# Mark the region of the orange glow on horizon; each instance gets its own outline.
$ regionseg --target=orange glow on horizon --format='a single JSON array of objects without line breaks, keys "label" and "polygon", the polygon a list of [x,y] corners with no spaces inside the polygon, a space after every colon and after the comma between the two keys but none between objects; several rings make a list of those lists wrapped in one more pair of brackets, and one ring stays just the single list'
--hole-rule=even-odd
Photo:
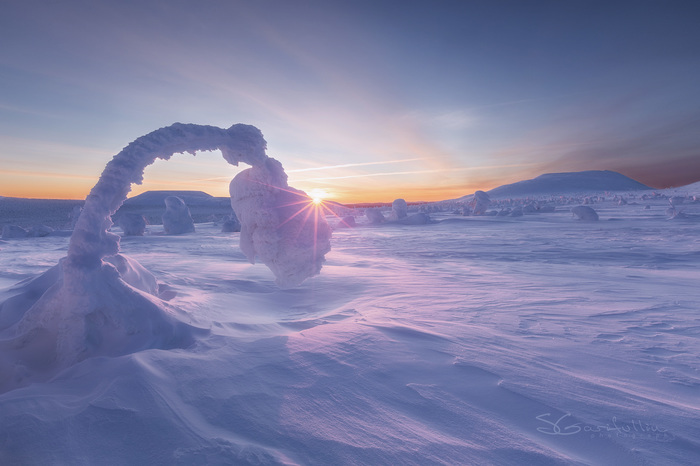
[{"label": "orange glow on horizon", "polygon": [[[332,194],[328,190],[316,188],[305,190],[316,205],[320,205],[325,201],[332,201],[344,204],[391,202],[395,199],[402,198],[409,202],[431,202],[458,198],[472,193],[477,190],[488,190],[500,184],[486,185],[480,183],[461,186],[431,187],[408,187],[404,188],[397,186],[384,189],[352,189],[334,188]],[[46,183],[39,184],[19,179],[15,179],[10,182],[0,179],[1,189],[0,196],[8,197],[42,199],[59,199],[82,200],[86,198],[93,186],[93,182],[70,180],[57,180],[50,184]],[[147,191],[162,190],[184,191],[191,190],[204,191],[216,197],[228,197],[228,184],[224,182],[224,187],[218,192],[213,191],[210,186],[181,186],[168,184],[164,185],[157,183],[147,183],[143,185],[133,185],[128,197],[132,197]]]},{"label": "orange glow on horizon", "polygon": [[77,200],[84,200],[90,191],[96,180],[85,180],[58,178],[49,180],[43,179],[36,180],[36,177],[16,175],[7,178],[0,172],[0,196],[20,198],[39,199],[54,199]]},{"label": "orange glow on horizon", "polygon": [[[332,201],[345,204],[389,202],[401,197],[409,202],[431,202],[458,198],[472,193],[477,190],[486,190],[517,180],[497,179],[492,178],[476,179],[472,178],[463,184],[435,185],[426,187],[393,182],[387,185],[378,184],[375,181],[325,184],[320,188],[317,183],[307,183],[301,182],[292,184],[295,188],[304,190],[317,206],[324,201]],[[82,200],[86,198],[99,177],[41,173],[22,171],[0,170],[0,196],[41,199],[63,199]],[[184,191],[202,191],[216,197],[228,197],[228,180],[223,178],[220,182],[181,182],[173,180],[147,178],[142,185],[132,185],[129,198],[147,191],[161,190]]]}]

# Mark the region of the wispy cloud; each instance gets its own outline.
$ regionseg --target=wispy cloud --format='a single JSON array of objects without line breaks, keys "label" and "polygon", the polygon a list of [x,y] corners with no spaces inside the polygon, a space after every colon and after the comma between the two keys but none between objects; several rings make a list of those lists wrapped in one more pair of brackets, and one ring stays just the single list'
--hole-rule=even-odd
[{"label": "wispy cloud", "polygon": [[386,172],[362,174],[358,174],[327,177],[320,177],[304,179],[295,181],[300,183],[305,182],[322,181],[348,179],[359,178],[366,178],[386,176],[393,176],[450,172],[458,172],[478,170],[490,170],[510,168],[516,168],[530,166],[535,164],[529,163],[525,163],[523,164],[516,164],[498,165],[471,167],[460,167],[444,168],[421,170]]},{"label": "wispy cloud", "polygon": [[20,170],[0,169],[0,176],[17,176],[37,178],[64,179],[73,179],[97,181],[97,179],[93,176],[82,175],[73,173],[61,173],[41,171]]},{"label": "wispy cloud", "polygon": [[357,167],[389,164],[402,163],[425,160],[421,158],[407,158],[409,159],[390,160],[386,161],[366,162],[352,163],[346,164],[315,167],[298,169],[286,170],[287,173],[295,173],[311,171],[317,171],[333,169],[352,168]]}]

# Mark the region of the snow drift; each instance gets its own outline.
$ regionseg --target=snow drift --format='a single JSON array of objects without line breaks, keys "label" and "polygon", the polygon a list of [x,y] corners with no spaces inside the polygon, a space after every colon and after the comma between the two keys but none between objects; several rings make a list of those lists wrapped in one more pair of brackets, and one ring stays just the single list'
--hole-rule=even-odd
[{"label": "snow drift", "polygon": [[319,272],[326,252],[330,251],[330,229],[322,216],[315,214],[309,197],[302,192],[289,187],[281,164],[266,155],[266,143],[260,131],[253,126],[238,124],[226,129],[210,126],[177,123],[136,139],[110,161],[87,198],[70,240],[67,257],[39,277],[17,285],[14,290],[15,294],[0,305],[0,392],[49,378],[61,370],[89,357],[122,355],[149,348],[189,347],[202,330],[192,323],[192,317],[159,299],[155,278],[135,261],[120,255],[119,236],[110,232],[111,218],[124,201],[133,183],[142,183],[144,169],[158,158],[167,160],[175,153],[219,149],[226,160],[234,166],[243,161],[253,167],[238,174],[231,186],[233,208],[242,224],[241,247],[251,262],[258,256],[274,273],[280,286],[294,286]]}]

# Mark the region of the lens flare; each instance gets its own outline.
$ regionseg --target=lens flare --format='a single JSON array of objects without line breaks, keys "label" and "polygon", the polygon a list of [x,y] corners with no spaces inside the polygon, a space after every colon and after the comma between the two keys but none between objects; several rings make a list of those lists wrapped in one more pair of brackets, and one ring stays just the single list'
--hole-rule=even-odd
[{"label": "lens flare", "polygon": [[314,188],[308,192],[308,194],[314,204],[318,206],[322,204],[324,200],[330,195],[326,190],[318,188]]}]

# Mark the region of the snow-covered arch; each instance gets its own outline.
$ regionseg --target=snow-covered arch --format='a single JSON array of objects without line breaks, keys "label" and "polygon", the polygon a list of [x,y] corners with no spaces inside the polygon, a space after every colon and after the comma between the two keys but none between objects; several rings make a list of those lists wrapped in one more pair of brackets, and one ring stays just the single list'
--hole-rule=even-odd
[{"label": "snow-covered arch", "polygon": [[294,286],[318,273],[330,246],[331,231],[322,214],[305,193],[288,186],[287,177],[280,163],[265,154],[266,143],[260,131],[253,126],[238,124],[226,129],[208,126],[179,123],[157,130],[133,141],[109,162],[88,197],[70,240],[67,257],[42,275],[18,284],[14,295],[0,304],[0,393],[34,382],[46,380],[61,370],[89,357],[122,355],[150,348],[183,348],[195,343],[198,334],[208,331],[193,324],[197,318],[158,298],[158,289],[154,276],[134,260],[119,254],[119,236],[109,232],[111,217],[123,203],[133,183],[142,183],[144,169],[158,158],[168,159],[175,153],[220,149],[227,162],[236,165],[241,161],[252,166],[232,179],[230,189],[232,206],[241,222],[241,249],[252,263],[257,257],[272,270],[280,287]]},{"label": "snow-covered arch", "polygon": [[64,267],[97,267],[103,258],[119,253],[119,236],[108,231],[112,224],[111,217],[125,201],[133,183],[141,184],[145,168],[159,158],[166,160],[176,153],[219,149],[226,161],[237,166],[240,161],[252,166],[235,178],[230,185],[232,207],[242,223],[241,248],[251,262],[258,257],[275,273],[279,286],[294,286],[319,272],[325,255],[330,248],[330,230],[323,217],[311,207],[310,199],[305,193],[288,186],[287,177],[280,163],[266,155],[266,143],[259,129],[251,125],[236,124],[227,129],[210,126],[177,123],[152,132],[133,141],[110,161],[88,196],[70,241],[67,261]]}]

